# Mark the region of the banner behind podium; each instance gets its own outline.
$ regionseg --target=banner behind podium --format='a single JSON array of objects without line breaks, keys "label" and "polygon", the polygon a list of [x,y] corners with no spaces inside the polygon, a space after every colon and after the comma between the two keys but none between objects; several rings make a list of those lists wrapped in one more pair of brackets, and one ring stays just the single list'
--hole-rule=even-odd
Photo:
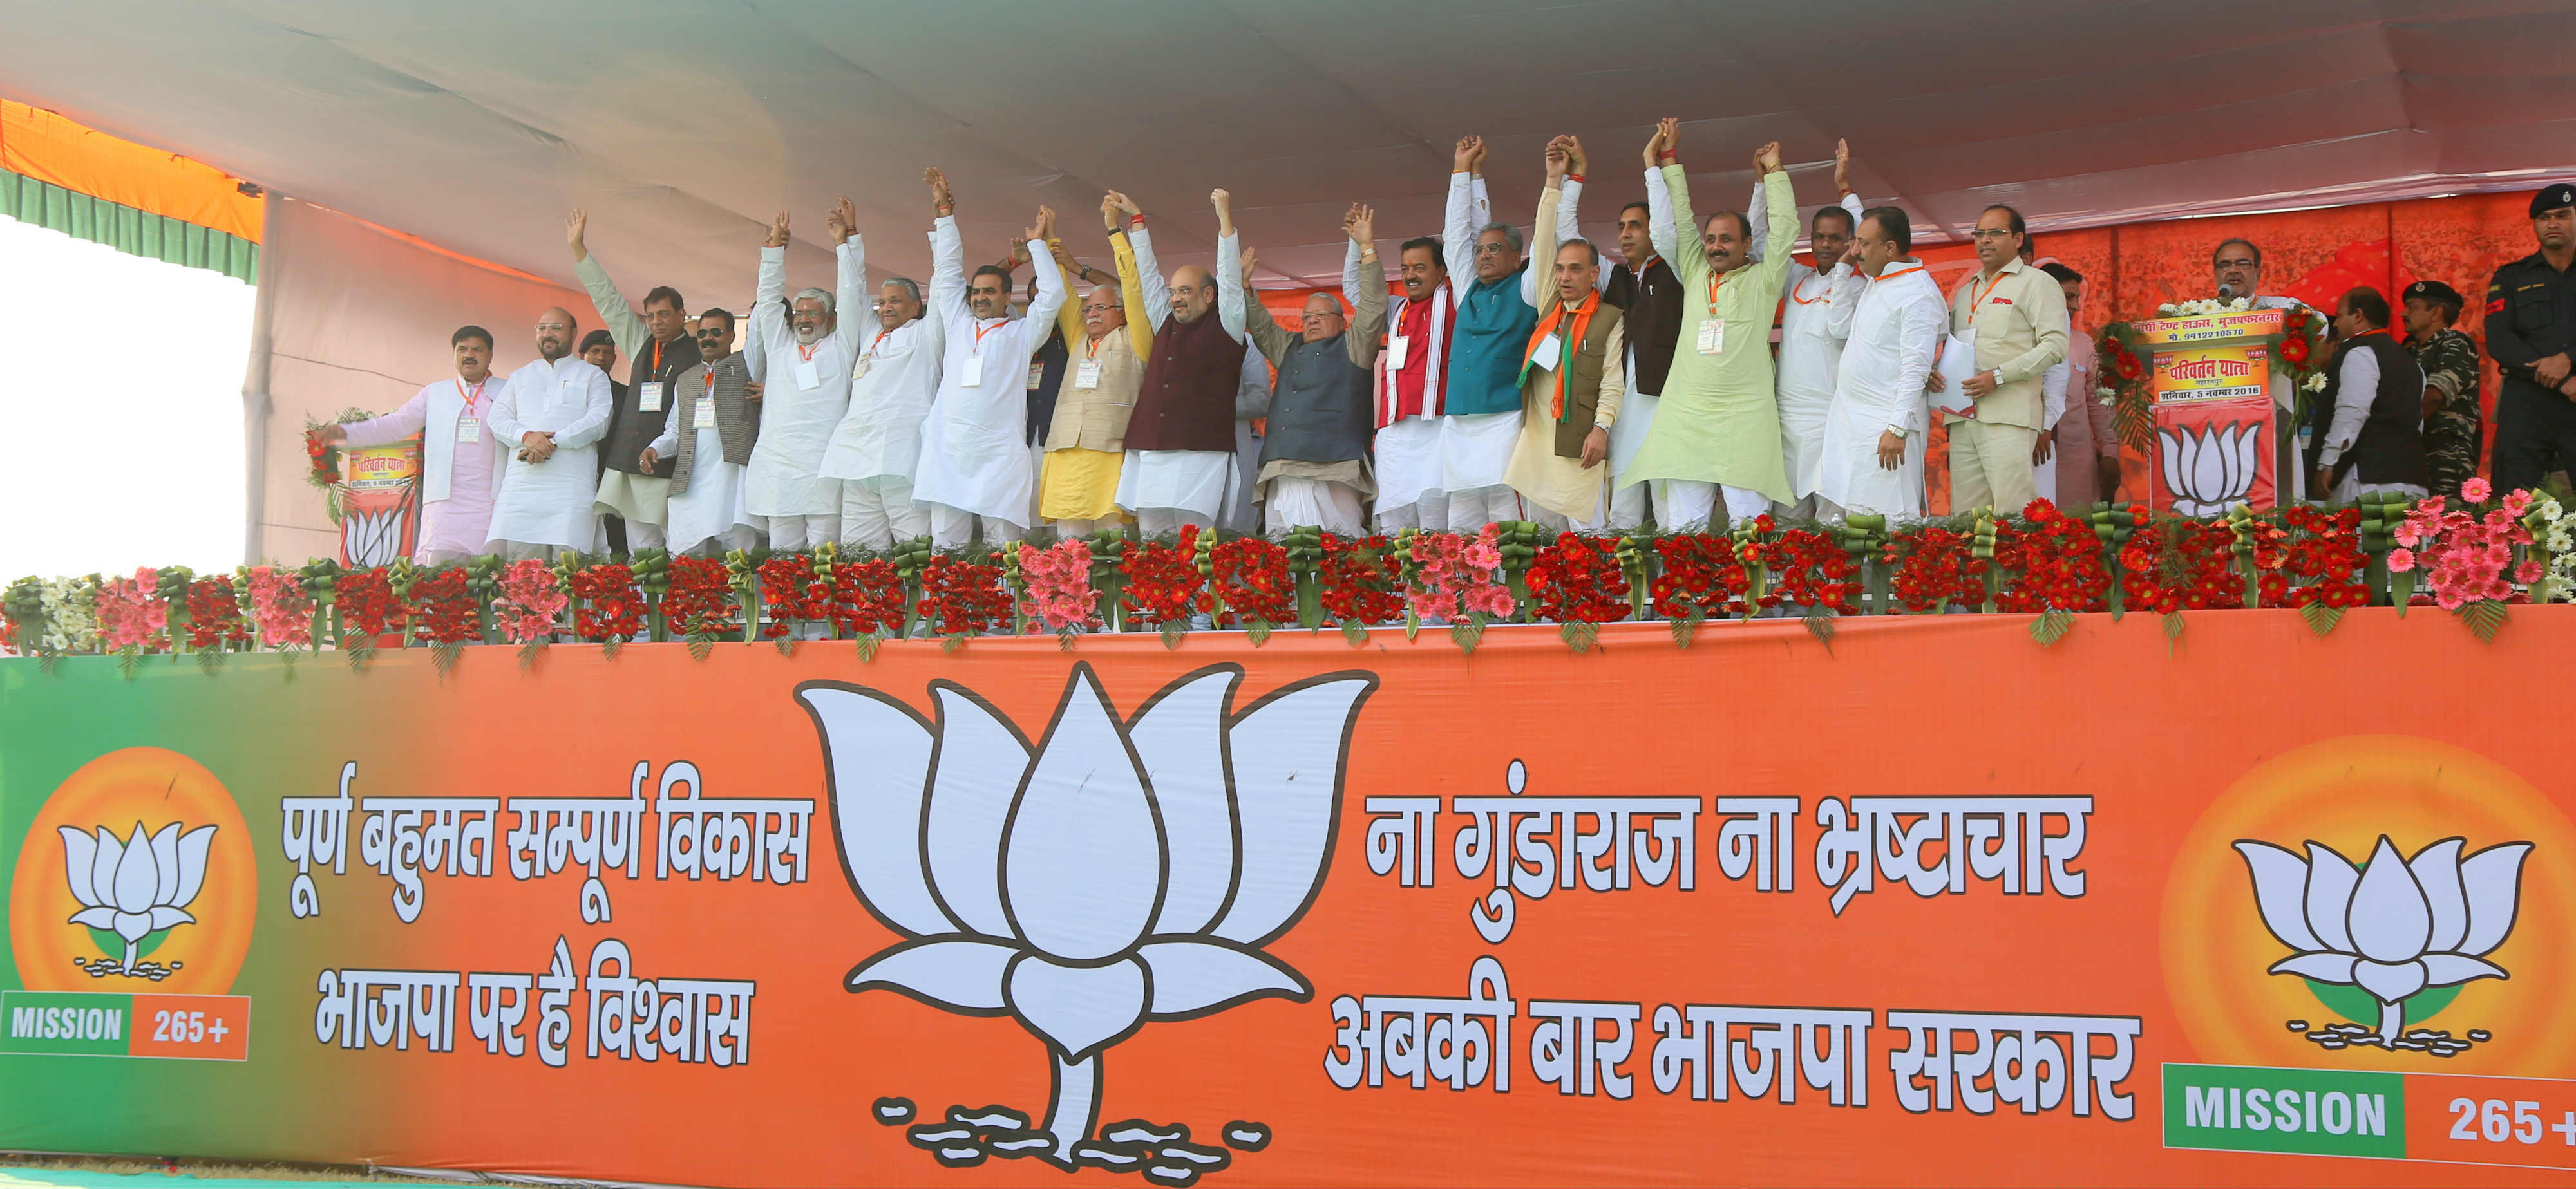
[{"label": "banner behind podium", "polygon": [[2156,510],[2197,517],[2219,514],[2240,501],[2267,508],[2276,504],[2275,406],[2269,395],[2271,348],[2283,330],[2283,314],[2277,310],[2255,310],[2140,321],[2133,326],[2153,358],[2151,382],[2155,433],[2149,503]]}]

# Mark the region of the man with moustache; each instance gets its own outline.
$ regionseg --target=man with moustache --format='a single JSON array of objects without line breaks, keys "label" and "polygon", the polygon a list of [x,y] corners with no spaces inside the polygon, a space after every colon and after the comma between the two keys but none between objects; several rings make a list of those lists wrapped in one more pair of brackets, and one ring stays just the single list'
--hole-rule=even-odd
[{"label": "man with moustache", "polygon": [[[895,277],[879,286],[874,304],[859,314],[858,357],[851,370],[849,405],[826,448],[819,474],[841,484],[841,544],[880,550],[930,533],[930,514],[913,500],[924,426],[940,384],[940,363],[946,348],[943,319],[926,317],[923,288],[910,278]],[[963,293],[962,240],[946,202],[944,177],[933,187],[934,224],[929,236],[933,263],[929,292],[935,295]],[[844,226],[855,223],[855,209],[843,198],[839,211]],[[853,227],[850,237],[852,255],[863,259],[864,243]]]},{"label": "man with moustache", "polygon": [[569,311],[550,309],[541,314],[536,327],[538,358],[514,372],[494,403],[492,426],[496,440],[511,451],[489,531],[493,547],[511,560],[552,557],[559,551],[597,548],[601,532],[596,505],[599,469],[595,457],[611,420],[614,401],[610,379],[600,368],[568,354],[577,326]]},{"label": "man with moustache", "polygon": [[[504,441],[491,431],[492,410],[500,387],[490,384],[491,334],[479,326],[464,326],[450,336],[455,374],[423,387],[392,413],[352,423],[327,425],[314,432],[318,440],[357,449],[386,445],[417,435],[423,436],[421,487],[422,517],[412,557],[421,566],[463,562],[484,551],[493,515]],[[540,320],[540,335],[559,314],[567,324],[570,316],[550,310]]]},{"label": "man with moustache", "polygon": [[1069,351],[1070,373],[1059,390],[1045,438],[1039,511],[1063,537],[1083,536],[1117,526],[1122,519],[1115,499],[1125,458],[1125,439],[1153,342],[1135,255],[1122,224],[1125,195],[1111,193],[1103,197],[1101,211],[1115,257],[1116,277],[1090,288],[1081,306],[1082,332]]},{"label": "man with moustache", "polygon": [[1948,322],[1944,297],[1922,263],[1911,256],[1910,220],[1899,207],[1883,206],[1867,209],[1857,223],[1853,244],[1858,273],[1868,281],[1859,292],[1836,375],[1836,394],[1827,414],[1816,488],[1819,518],[1831,520],[1853,513],[1911,517],[1924,510],[1923,461],[1930,414],[1924,388]]},{"label": "man with moustache", "polygon": [[772,549],[799,553],[840,538],[841,484],[820,474],[827,445],[848,409],[854,366],[861,352],[861,320],[839,321],[841,308],[858,306],[866,294],[864,260],[838,205],[828,220],[837,263],[837,294],[812,287],[800,291],[782,307],[785,281],[785,250],[790,233],[788,212],[778,213],[762,251],[751,320],[750,379],[764,385],[761,432],[745,471],[746,511],[766,520]]},{"label": "man with moustache", "polygon": [[[942,319],[943,359],[940,381],[925,423],[913,500],[928,509],[934,545],[947,550],[962,546],[979,535],[993,547],[1023,535],[1035,485],[1030,453],[1025,443],[1025,374],[1034,351],[1054,325],[1057,309],[1066,298],[1064,279],[1054,267],[1039,267],[1040,294],[1022,320],[1009,317],[1012,283],[1009,270],[990,264],[979,266],[960,292],[933,284],[929,317]],[[1043,232],[1051,213],[1042,208],[1023,238],[1033,258],[1052,260]],[[933,191],[934,209],[944,222],[954,211],[944,175],[934,168],[924,174]]]},{"label": "man with moustache", "polygon": [[[1973,343],[1978,371],[1961,382],[1966,395],[1974,402],[1969,415],[1944,414],[1950,431],[1951,505],[1957,511],[1990,506],[2000,515],[2016,515],[2037,497],[2035,453],[2045,420],[2045,372],[2067,356],[2069,323],[2058,281],[2018,258],[2028,231],[2022,215],[2012,207],[1999,204],[1982,211],[1973,235],[1981,269],[1959,285],[1951,300],[1951,332]],[[1947,385],[1936,373],[1931,377],[1936,391]]]},{"label": "man with moustache", "polygon": [[[1863,206],[1849,184],[1850,156],[1847,141],[1836,141],[1834,178],[1839,203],[1818,208],[1809,223],[1813,265],[1792,258],[1782,276],[1780,339],[1776,361],[1776,393],[1787,481],[1796,500],[1774,509],[1784,516],[1805,518],[1821,515],[1814,498],[1826,416],[1836,390],[1836,371],[1854,310],[1867,281],[1845,258]],[[1762,199],[1765,172],[1757,161],[1755,194],[1746,207],[1753,261],[1762,262],[1767,235],[1767,205]]]},{"label": "man with moustache", "polygon": [[1507,474],[1511,487],[1525,499],[1577,528],[1591,528],[1602,520],[1610,430],[1618,418],[1624,391],[1619,367],[1622,312],[1604,301],[1598,290],[1600,258],[1595,246],[1578,238],[1558,243],[1557,207],[1571,159],[1564,139],[1547,148],[1547,176],[1534,225],[1536,258],[1551,262],[1550,282],[1522,356],[1522,423]]},{"label": "man with moustache", "polygon": [[666,458],[650,469],[642,465],[643,451],[666,430],[679,375],[702,362],[695,340],[686,333],[685,305],[679,293],[667,285],[653,288],[643,299],[640,316],[630,308],[586,246],[587,211],[575,209],[568,219],[567,240],[576,260],[576,270],[620,352],[631,359],[627,393],[614,404],[605,442],[606,469],[599,478],[596,499],[600,512],[621,518],[631,549],[658,548],[664,544],[669,480],[676,460]]},{"label": "man with moustache", "polygon": [[746,355],[733,350],[736,324],[730,311],[711,307],[700,315],[694,334],[706,363],[680,377],[676,409],[663,434],[647,449],[644,463],[649,468],[665,455],[677,458],[671,481],[667,538],[672,553],[713,556],[758,545],[767,528],[764,520],[748,511],[745,501],[746,470],[759,434],[761,405],[749,395],[750,379]]},{"label": "man with moustache", "polygon": [[[1370,474],[1372,368],[1385,322],[1387,296],[1374,245],[1374,210],[1355,203],[1345,215],[1346,253],[1342,299],[1322,290],[1308,294],[1299,337],[1292,341],[1268,316],[1254,316],[1248,331],[1261,355],[1278,368],[1257,473],[1265,493],[1266,531],[1279,534],[1297,525],[1313,525],[1346,538],[1364,533],[1363,503],[1373,490]],[[1344,318],[1344,299],[1358,312],[1356,322]],[[1246,252],[1243,266],[1248,280],[1253,254]]]},{"label": "man with moustache", "polygon": [[1217,271],[1187,264],[1171,274],[1167,301],[1156,300],[1163,284],[1150,239],[1132,235],[1148,319],[1155,324],[1152,347],[1127,429],[1117,505],[1138,517],[1140,532],[1149,537],[1176,532],[1185,525],[1213,528],[1241,477],[1236,474],[1235,410],[1247,334],[1247,297],[1241,269],[1240,245],[1231,222],[1230,193],[1220,188],[1209,195],[1219,223]]},{"label": "man with moustache", "polygon": [[2497,363],[2501,376],[2493,454],[2493,478],[2499,491],[2534,489],[2554,470],[2576,470],[2576,366],[2570,363],[2576,349],[2576,186],[2558,182],[2535,193],[2528,208],[2538,251],[2495,270],[2488,288],[2484,322],[2488,356]]}]

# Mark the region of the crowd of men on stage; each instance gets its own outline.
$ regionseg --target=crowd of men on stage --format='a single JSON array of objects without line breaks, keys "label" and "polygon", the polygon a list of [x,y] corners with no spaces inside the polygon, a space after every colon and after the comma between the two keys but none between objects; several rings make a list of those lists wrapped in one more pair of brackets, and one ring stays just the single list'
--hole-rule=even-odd
[{"label": "crowd of men on stage", "polygon": [[[734,311],[688,308],[666,285],[631,307],[585,245],[586,215],[572,212],[566,237],[602,328],[558,307],[537,317],[537,359],[505,378],[491,375],[492,334],[472,326],[454,334],[455,371],[388,415],[318,431],[352,447],[423,438],[421,562],[579,550],[876,547],[928,534],[938,547],[1121,527],[1156,535],[1190,524],[1262,533],[1311,524],[1342,535],[1414,527],[1471,531],[1507,519],[1585,530],[1701,531],[1741,517],[1924,513],[1923,453],[1934,415],[1948,426],[1950,506],[2020,509],[2046,486],[2066,505],[2111,498],[2120,485],[2120,449],[2097,385],[2094,342],[2075,325],[2086,281],[2059,262],[2033,267],[2032,235],[2011,206],[1987,207],[1973,231],[1979,268],[1945,295],[1916,257],[1907,213],[1853,196],[1845,146],[1836,145],[1837,202],[1801,221],[1776,142],[1760,149],[1749,207],[1701,215],[1679,164],[1678,122],[1663,119],[1644,150],[1646,198],[1619,211],[1616,261],[1576,232],[1587,156],[1572,136],[1551,141],[1530,233],[1495,217],[1479,137],[1457,142],[1441,233],[1402,240],[1391,298],[1371,207],[1350,207],[1341,295],[1310,293],[1296,335],[1259,305],[1226,190],[1211,193],[1220,233],[1216,266],[1161,272],[1145,215],[1121,193],[1101,201],[1113,271],[1076,262],[1044,207],[1008,258],[968,270],[945,177],[930,169],[931,278],[866,283],[864,243],[846,198],[827,217],[838,288],[784,291],[789,216],[778,215],[763,246],[743,350]],[[2343,501],[2369,490],[2456,494],[2480,459],[2479,348],[2457,329],[2462,294],[2429,279],[2407,287],[2397,311],[2373,288],[2344,293],[2332,313],[2335,346],[2304,435],[2291,430],[2292,386],[2275,372],[2284,495]],[[2530,202],[2538,252],[2497,270],[2487,291],[2486,351],[2502,369],[2493,479],[2508,491],[2576,463],[2576,189],[2560,183]],[[2258,245],[2232,238],[2213,250],[2213,292],[2263,308],[2297,304],[2265,292]],[[1020,267],[1032,270],[1023,315],[1013,314]],[[1813,261],[1791,255],[1803,226]]]}]

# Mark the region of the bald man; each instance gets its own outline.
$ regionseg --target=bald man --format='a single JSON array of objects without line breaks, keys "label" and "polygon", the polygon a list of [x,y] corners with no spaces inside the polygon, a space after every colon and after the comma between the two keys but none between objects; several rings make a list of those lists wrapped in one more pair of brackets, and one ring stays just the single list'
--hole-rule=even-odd
[{"label": "bald man", "polygon": [[570,353],[579,327],[570,312],[554,307],[541,313],[536,326],[538,358],[512,374],[492,407],[491,428],[497,445],[510,452],[491,520],[490,547],[511,559],[550,558],[563,549],[591,549],[600,530],[595,502],[599,476],[598,445],[607,434],[614,403],[610,378],[598,367]]},{"label": "bald man", "polygon": [[1137,258],[1146,314],[1154,328],[1152,349],[1125,436],[1127,459],[1120,476],[1117,505],[1137,516],[1146,537],[1177,532],[1184,524],[1213,527],[1238,483],[1234,413],[1246,346],[1246,294],[1240,269],[1240,246],[1232,225],[1229,193],[1219,188],[1210,195],[1219,223],[1218,270],[1188,264],[1175,271],[1166,286],[1140,214],[1132,219],[1129,240]]},{"label": "bald man", "polygon": [[[1323,290],[1309,293],[1301,319],[1301,334],[1293,341],[1264,310],[1248,327],[1258,352],[1278,370],[1256,476],[1265,489],[1266,531],[1279,534],[1297,525],[1314,525],[1346,537],[1364,534],[1363,504],[1375,490],[1370,465],[1375,410],[1370,395],[1379,340],[1385,328],[1388,293],[1374,245],[1374,209],[1354,203],[1343,220],[1347,241],[1341,299]],[[1345,319],[1344,300],[1358,313],[1356,322]]]}]

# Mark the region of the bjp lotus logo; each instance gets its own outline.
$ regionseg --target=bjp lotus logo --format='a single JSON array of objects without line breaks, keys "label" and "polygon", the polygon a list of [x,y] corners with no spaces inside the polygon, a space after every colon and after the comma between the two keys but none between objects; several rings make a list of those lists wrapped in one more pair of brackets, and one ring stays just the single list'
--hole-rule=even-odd
[{"label": "bjp lotus logo", "polygon": [[155,979],[166,977],[166,969],[138,958],[138,944],[157,933],[197,921],[186,909],[203,885],[208,850],[218,827],[207,825],[183,833],[180,823],[167,824],[147,841],[143,824],[137,821],[129,839],[121,842],[106,827],[96,827],[95,836],[70,826],[57,827],[64,845],[66,875],[72,896],[84,906],[67,922],[112,932],[123,941],[122,960],[109,959],[113,969],[92,974],[114,974]]},{"label": "bjp lotus logo", "polygon": [[[914,1128],[913,1140],[952,1164],[1036,1154],[1059,1164],[1194,1175],[1228,1159],[1223,1149],[1186,1143],[1186,1132],[1120,1124],[1096,1135],[1106,1052],[1149,1022],[1197,1019],[1261,998],[1310,999],[1311,984],[1263,949],[1295,924],[1319,890],[1337,819],[1349,738],[1374,676],[1342,672],[1295,683],[1233,713],[1240,668],[1224,665],[1173,681],[1122,721],[1087,665],[1078,664],[1038,745],[963,686],[934,681],[935,724],[881,692],[834,682],[798,688],[825,746],[835,829],[846,874],[867,910],[905,939],[860,961],[846,979],[849,991],[890,990],[960,1015],[1010,1015],[1050,1049],[1054,1097],[1038,1129],[1009,1109]],[[908,1121],[909,1105],[879,1110],[881,1122]]]},{"label": "bjp lotus logo", "polygon": [[257,875],[252,843],[237,803],[212,772],[176,750],[134,746],[103,754],[70,773],[36,812],[18,849],[8,908],[9,947],[22,985],[30,990],[126,990],[143,981],[155,993],[225,994],[245,961],[256,920]]},{"label": "bjp lotus logo", "polygon": [[2159,469],[2177,514],[2194,517],[2221,514],[2248,495],[2257,476],[2259,449],[2266,438],[2261,424],[2230,422],[2222,427],[2213,421],[2195,429],[2178,427],[2157,430]]},{"label": "bjp lotus logo", "polygon": [[2328,1028],[2318,1040],[2340,1039],[2335,1048],[2358,1043],[2396,1049],[2463,1051],[2472,1040],[2404,1029],[2408,1003],[2420,994],[2477,980],[2508,978],[2507,971],[2482,957],[2503,944],[2515,921],[2522,863],[2533,847],[2527,841],[2488,847],[2462,860],[2463,839],[2452,838],[2424,847],[2409,861],[2383,834],[2365,865],[2357,866],[2332,848],[2310,841],[2306,858],[2269,842],[2243,841],[2234,844],[2249,868],[2259,911],[2270,933],[2298,952],[2271,965],[2269,973],[2297,975],[2325,985],[2359,987],[2376,1003],[2376,1032],[2349,1026]]}]

